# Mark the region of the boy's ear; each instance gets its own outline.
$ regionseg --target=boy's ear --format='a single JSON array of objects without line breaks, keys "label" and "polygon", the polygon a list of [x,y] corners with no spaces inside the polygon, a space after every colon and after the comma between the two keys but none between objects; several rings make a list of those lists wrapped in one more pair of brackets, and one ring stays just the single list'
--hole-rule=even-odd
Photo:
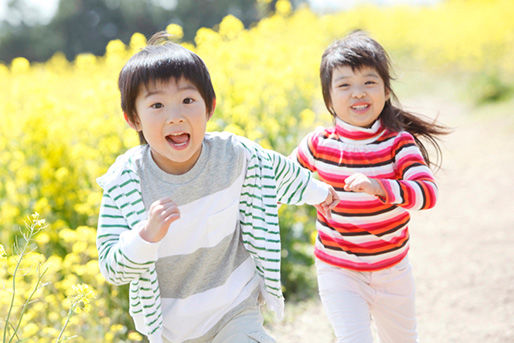
[{"label": "boy's ear", "polygon": [[214,98],[212,102],[212,108],[210,112],[209,114],[208,112],[208,119],[207,117],[208,121],[212,116],[215,110],[216,104],[216,98]]},{"label": "boy's ear", "polygon": [[129,117],[126,112],[123,112],[125,121],[127,122],[130,127],[139,132],[140,130],[141,132],[140,125],[137,115],[134,119],[135,121],[134,123]]}]

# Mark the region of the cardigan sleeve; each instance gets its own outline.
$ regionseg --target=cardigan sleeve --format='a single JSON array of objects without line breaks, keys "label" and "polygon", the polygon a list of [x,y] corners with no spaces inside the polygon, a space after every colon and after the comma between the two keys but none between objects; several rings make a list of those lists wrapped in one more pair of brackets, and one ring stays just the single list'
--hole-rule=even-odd
[{"label": "cardigan sleeve", "polygon": [[108,282],[117,285],[123,285],[140,278],[144,273],[148,272],[157,259],[157,255],[159,243],[151,243],[144,240],[139,234],[140,229],[145,225],[145,221],[139,222],[131,229],[121,210],[106,190],[102,199],[98,223],[97,238],[96,242],[99,255],[99,266],[102,274]]},{"label": "cardigan sleeve", "polygon": [[325,200],[329,191],[329,186],[324,183],[313,178],[311,172],[293,161],[280,154],[273,151],[268,151],[271,157],[272,165],[277,186],[277,198],[279,202],[287,204],[293,204],[298,205],[306,203],[312,205],[319,204]]},{"label": "cardigan sleeve", "polygon": [[407,209],[419,210],[432,208],[436,204],[438,190],[432,173],[423,158],[421,152],[416,144],[412,135],[406,132],[401,132],[398,137],[394,149],[394,169],[398,179],[376,179],[387,196],[378,198],[383,202],[397,205]]}]

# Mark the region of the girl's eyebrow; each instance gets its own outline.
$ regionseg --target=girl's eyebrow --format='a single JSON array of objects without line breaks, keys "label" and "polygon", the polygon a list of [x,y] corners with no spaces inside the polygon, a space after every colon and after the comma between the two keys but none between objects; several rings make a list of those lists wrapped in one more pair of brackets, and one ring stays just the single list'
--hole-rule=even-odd
[{"label": "girl's eyebrow", "polygon": [[[333,80],[335,82],[337,82],[344,79],[348,79],[352,77],[351,75],[343,75],[338,77]],[[372,77],[378,79],[380,78],[377,74],[373,72],[369,72],[369,73],[362,75],[365,77]]]}]

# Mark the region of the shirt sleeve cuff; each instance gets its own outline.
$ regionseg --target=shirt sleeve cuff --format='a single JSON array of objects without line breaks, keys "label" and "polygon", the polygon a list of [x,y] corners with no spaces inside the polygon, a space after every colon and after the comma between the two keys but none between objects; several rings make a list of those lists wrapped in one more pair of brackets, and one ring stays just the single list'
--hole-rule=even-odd
[{"label": "shirt sleeve cuff", "polygon": [[306,204],[312,205],[316,205],[321,203],[327,198],[329,191],[330,186],[318,180],[311,178],[311,179],[304,192],[304,200]]},{"label": "shirt sleeve cuff", "polygon": [[143,239],[140,235],[140,230],[145,226],[146,221],[142,221],[135,226],[132,230],[123,232],[120,236],[120,241],[124,254],[130,259],[135,262],[140,263],[152,262],[158,260],[158,250],[161,242],[149,242]]}]

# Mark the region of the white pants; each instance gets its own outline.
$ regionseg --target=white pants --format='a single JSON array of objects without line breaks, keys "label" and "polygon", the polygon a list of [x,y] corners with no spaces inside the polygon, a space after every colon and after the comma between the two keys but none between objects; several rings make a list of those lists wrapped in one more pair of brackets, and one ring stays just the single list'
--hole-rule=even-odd
[{"label": "white pants", "polygon": [[382,343],[407,343],[418,342],[416,329],[415,308],[415,286],[410,263],[406,257],[398,264],[383,270],[372,272],[359,272],[333,266],[316,259],[319,290],[321,300],[335,333],[338,343],[369,343],[373,341],[370,324],[372,317],[376,325],[378,337]]}]

